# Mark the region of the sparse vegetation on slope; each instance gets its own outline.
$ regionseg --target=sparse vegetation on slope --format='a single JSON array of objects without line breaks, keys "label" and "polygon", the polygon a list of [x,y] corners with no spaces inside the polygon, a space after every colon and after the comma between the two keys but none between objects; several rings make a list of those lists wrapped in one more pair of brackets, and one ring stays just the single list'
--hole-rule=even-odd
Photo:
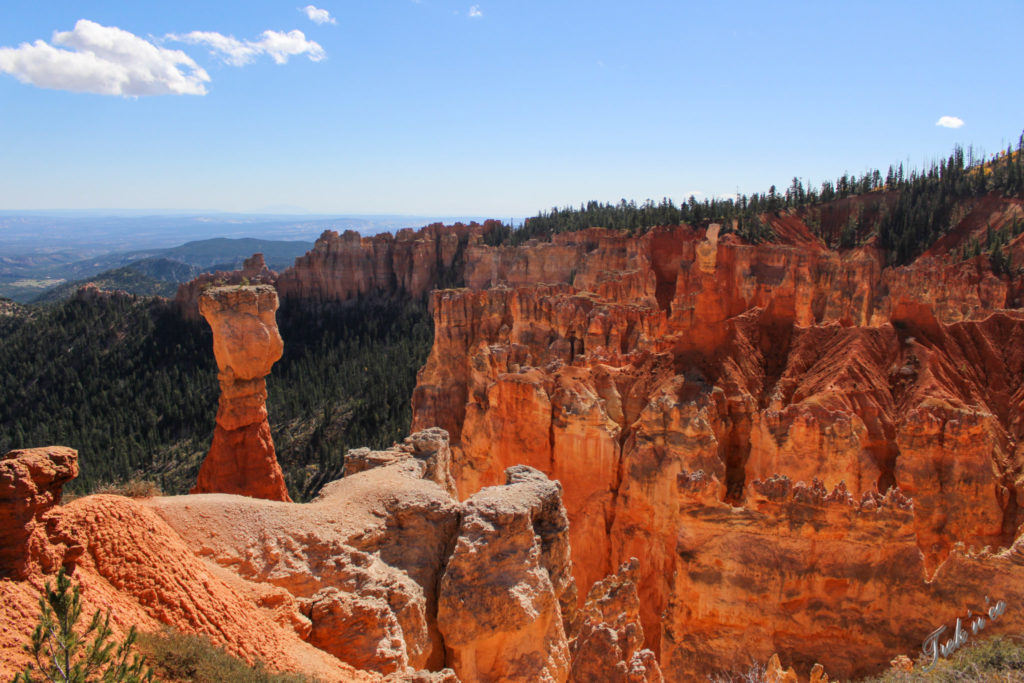
[{"label": "sparse vegetation on slope", "polygon": [[918,661],[914,670],[909,672],[892,670],[876,677],[863,679],[861,683],[1014,683],[1024,682],[1024,637],[1003,635],[971,641],[948,659],[940,659],[930,671],[922,673],[921,669],[928,662]]},{"label": "sparse vegetation on slope", "polygon": [[158,680],[170,683],[186,682],[195,683],[302,683],[310,680],[302,675],[275,673],[267,670],[262,663],[251,665],[216,646],[203,636],[182,634],[169,628],[159,633],[140,634],[138,641],[139,650],[144,653],[152,666]]},{"label": "sparse vegetation on slope", "polygon": [[33,683],[37,681],[60,683],[143,683],[152,680],[153,673],[140,656],[133,650],[137,634],[133,626],[120,643],[114,641],[110,621],[110,612],[102,613],[96,610],[87,626],[79,626],[82,608],[79,587],[72,584],[62,566],[57,576],[56,586],[46,583],[44,593],[39,602],[41,611],[39,621],[25,649],[33,658],[35,664],[28,666],[13,678],[13,683]]}]

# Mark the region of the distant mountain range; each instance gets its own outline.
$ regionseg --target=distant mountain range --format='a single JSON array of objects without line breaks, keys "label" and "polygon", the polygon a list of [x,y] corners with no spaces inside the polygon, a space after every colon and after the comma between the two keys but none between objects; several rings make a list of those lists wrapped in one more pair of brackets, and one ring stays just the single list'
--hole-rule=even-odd
[{"label": "distant mountain range", "polygon": [[92,282],[104,289],[117,289],[143,295],[173,296],[178,284],[190,280],[200,273],[221,270],[234,270],[246,258],[257,252],[263,253],[269,268],[279,271],[291,265],[295,259],[313,247],[313,242],[276,240],[216,238],[189,242],[176,247],[112,253],[67,263],[58,263],[48,260],[38,264],[22,263],[16,266],[0,256],[0,295],[24,303],[35,303],[59,300],[68,297],[86,282]]},{"label": "distant mountain range", "polygon": [[[275,269],[289,265],[296,255],[304,253],[324,230],[354,230],[365,236],[407,227],[416,227],[452,217],[393,215],[355,215],[351,216],[206,213],[119,211],[0,211],[0,296],[23,302],[34,300],[56,286],[66,289],[84,278],[94,280],[103,272],[105,282],[120,282],[140,293],[158,293],[167,289],[156,281],[167,283],[179,277],[180,264],[196,266],[200,272],[221,264],[233,264],[257,251],[264,251],[269,266]],[[298,254],[285,247],[278,253],[274,245],[302,245]],[[173,264],[135,263],[147,259],[166,259]],[[129,267],[132,272],[105,273]],[[260,246],[245,243],[258,242]]]}]

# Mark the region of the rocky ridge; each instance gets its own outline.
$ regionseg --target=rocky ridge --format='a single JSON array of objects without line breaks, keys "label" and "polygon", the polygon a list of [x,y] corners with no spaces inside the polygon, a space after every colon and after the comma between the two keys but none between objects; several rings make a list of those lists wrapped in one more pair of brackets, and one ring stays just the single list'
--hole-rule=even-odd
[{"label": "rocky ridge", "polygon": [[[564,681],[578,664],[570,659],[570,644],[577,628],[575,589],[560,485],[530,467],[510,467],[503,485],[486,488],[461,505],[450,493],[448,436],[442,429],[418,432],[387,451],[356,450],[348,457],[355,471],[325,487],[316,501],[300,504],[218,493],[134,500],[112,495],[88,496],[59,507],[60,485],[74,472],[75,452],[58,447],[7,454],[2,471],[15,489],[39,492],[26,503],[3,503],[32,530],[42,524],[48,532],[15,552],[25,570],[15,573],[2,566],[12,580],[0,581],[0,593],[8,607],[0,613],[0,675],[8,676],[25,663],[21,649],[35,621],[35,598],[43,581],[63,563],[81,587],[87,611],[110,608],[119,634],[133,624],[146,631],[168,625],[188,633],[200,633],[244,659],[263,661],[274,668],[305,673],[326,681]],[[638,652],[635,634],[625,649],[603,654],[606,667],[658,670],[652,654]]]}]

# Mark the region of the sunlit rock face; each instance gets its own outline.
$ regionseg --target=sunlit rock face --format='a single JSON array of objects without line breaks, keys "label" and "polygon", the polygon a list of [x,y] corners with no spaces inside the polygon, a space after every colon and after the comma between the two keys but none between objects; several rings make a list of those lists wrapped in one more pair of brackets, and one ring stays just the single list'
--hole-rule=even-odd
[{"label": "sunlit rock face", "polygon": [[394,236],[388,232],[364,238],[354,231],[325,231],[310,252],[296,260],[295,265],[282,272],[276,283],[282,297],[306,302],[347,301],[363,295],[387,295],[400,294],[420,297],[436,287],[451,286],[462,279],[467,246],[478,241],[498,223],[493,220],[481,224],[430,225],[419,230],[401,229]]},{"label": "sunlit rock face", "polygon": [[450,493],[448,436],[438,428],[416,433],[387,450],[355,449],[346,455],[346,476],[327,485],[315,500],[306,504],[284,503],[230,495],[208,495],[154,498],[146,504],[200,556],[247,583],[254,584],[277,621],[320,650],[354,667],[391,676],[388,680],[566,681],[569,667],[569,642],[575,632],[576,600],[565,511],[560,486],[535,469],[522,466],[508,469],[503,485],[486,488],[461,504]]},{"label": "sunlit rock face", "polygon": [[[1024,403],[1024,315],[1012,308],[1017,285],[977,264],[957,264],[930,256],[902,269],[884,268],[880,253],[868,247],[839,254],[808,238],[755,246],[711,230],[669,226],[634,238],[597,229],[558,236],[549,244],[494,248],[476,243],[466,279],[471,288],[434,293],[435,342],[414,393],[414,429],[437,425],[451,433],[454,482],[462,498],[499,483],[507,467],[528,464],[562,483],[579,597],[622,563],[637,556],[636,581],[645,646],[657,654],[666,681],[731,667],[727,653],[748,652],[765,661],[774,651],[806,670],[817,660],[837,676],[879,670],[897,653],[916,651],[936,620],[959,613],[954,600],[979,586],[971,571],[1011,576],[1018,571],[1009,557],[974,557],[967,549],[1010,547],[1021,522],[1021,416]],[[796,499],[770,498],[754,485],[785,477]],[[907,611],[899,621],[880,616],[890,598]]]},{"label": "sunlit rock face", "polygon": [[[502,485],[485,488],[461,504],[453,496],[448,435],[438,428],[413,434],[387,450],[356,449],[348,454],[346,476],[325,486],[314,502],[302,504],[220,493],[131,499],[115,495],[90,495],[61,506],[61,486],[77,473],[76,452],[63,446],[15,451],[0,460],[0,516],[7,521],[0,590],[0,675],[11,676],[28,662],[24,648],[37,617],[39,593],[48,576],[65,566],[81,589],[85,610],[111,609],[113,633],[120,638],[131,625],[150,633],[166,625],[187,634],[199,634],[244,659],[323,680],[455,683],[462,681],[567,681],[570,668],[570,645],[580,631],[566,514],[560,485],[532,467],[509,467]],[[619,647],[601,659],[608,666],[625,663],[639,671],[656,671],[651,654],[641,651],[631,575],[609,579],[608,590],[589,605],[587,638],[621,634]],[[579,671],[596,670],[587,657],[575,659]],[[617,616],[620,603],[631,622],[623,626]]]},{"label": "sunlit rock face", "polygon": [[438,625],[449,653],[448,662],[463,681],[565,681],[570,667],[567,633],[571,633],[576,609],[576,588],[571,572],[567,517],[560,499],[560,487],[538,471],[525,465],[509,468],[504,486],[486,487],[470,498],[463,507],[458,535],[439,587]]},{"label": "sunlit rock face", "polygon": [[639,618],[639,598],[634,580],[639,564],[638,558],[632,558],[614,573],[594,584],[589,593],[580,614],[580,625],[571,647],[572,663],[569,681],[576,683],[585,683],[591,681],[607,681],[611,683],[661,683],[664,679],[654,653],[643,648],[644,637]]},{"label": "sunlit rock face", "polygon": [[279,297],[270,285],[209,287],[199,298],[200,311],[213,331],[214,353],[219,371],[218,377],[221,390],[214,434],[210,450],[201,467],[193,493],[232,493],[273,500],[290,501],[271,437],[266,406],[266,376],[283,353],[283,342],[278,331],[275,315]]}]

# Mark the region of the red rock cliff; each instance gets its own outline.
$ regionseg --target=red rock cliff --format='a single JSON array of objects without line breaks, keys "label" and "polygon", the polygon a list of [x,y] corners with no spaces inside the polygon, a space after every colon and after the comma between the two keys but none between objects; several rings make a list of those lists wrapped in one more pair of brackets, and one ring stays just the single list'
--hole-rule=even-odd
[{"label": "red rock cliff", "polygon": [[0,458],[0,576],[23,578],[39,567],[47,571],[55,571],[62,564],[80,554],[81,549],[72,537],[56,538],[49,514],[61,502],[63,485],[78,475],[77,451],[61,446],[10,451]]},{"label": "red rock cliff", "polygon": [[[456,486],[463,497],[500,482],[507,466],[528,464],[563,483],[577,583],[582,594],[631,556],[641,558],[636,577],[645,644],[657,653],[667,680],[684,680],[719,667],[740,651],[764,660],[776,650],[799,666],[819,661],[832,673],[846,677],[882,667],[895,653],[915,651],[941,614],[957,615],[956,600],[982,599],[981,568],[955,547],[1010,547],[1021,523],[1024,410],[1024,314],[1011,310],[1015,282],[995,275],[979,261],[960,264],[929,257],[902,269],[887,269],[871,248],[839,253],[814,245],[746,244],[731,236],[679,227],[655,229],[636,239],[598,230],[559,236],[550,244],[514,249],[470,246],[466,281],[479,289],[441,291],[434,294],[435,342],[414,394],[414,428],[438,425],[451,432]],[[899,623],[876,616],[891,599],[907,614]],[[1016,564],[1003,562],[999,582],[1020,575]],[[781,498],[765,494],[773,485],[787,489]],[[873,634],[858,639],[847,630]]]},{"label": "red rock cliff", "polygon": [[312,301],[346,301],[361,295],[390,295],[398,293],[419,297],[439,286],[448,286],[461,279],[466,245],[477,241],[497,223],[488,222],[484,224],[431,225],[418,230],[402,229],[395,235],[384,233],[369,237],[362,237],[354,231],[347,231],[341,235],[334,231],[326,230],[316,242],[314,249],[296,260],[295,265],[282,273],[276,285],[282,297]]}]

